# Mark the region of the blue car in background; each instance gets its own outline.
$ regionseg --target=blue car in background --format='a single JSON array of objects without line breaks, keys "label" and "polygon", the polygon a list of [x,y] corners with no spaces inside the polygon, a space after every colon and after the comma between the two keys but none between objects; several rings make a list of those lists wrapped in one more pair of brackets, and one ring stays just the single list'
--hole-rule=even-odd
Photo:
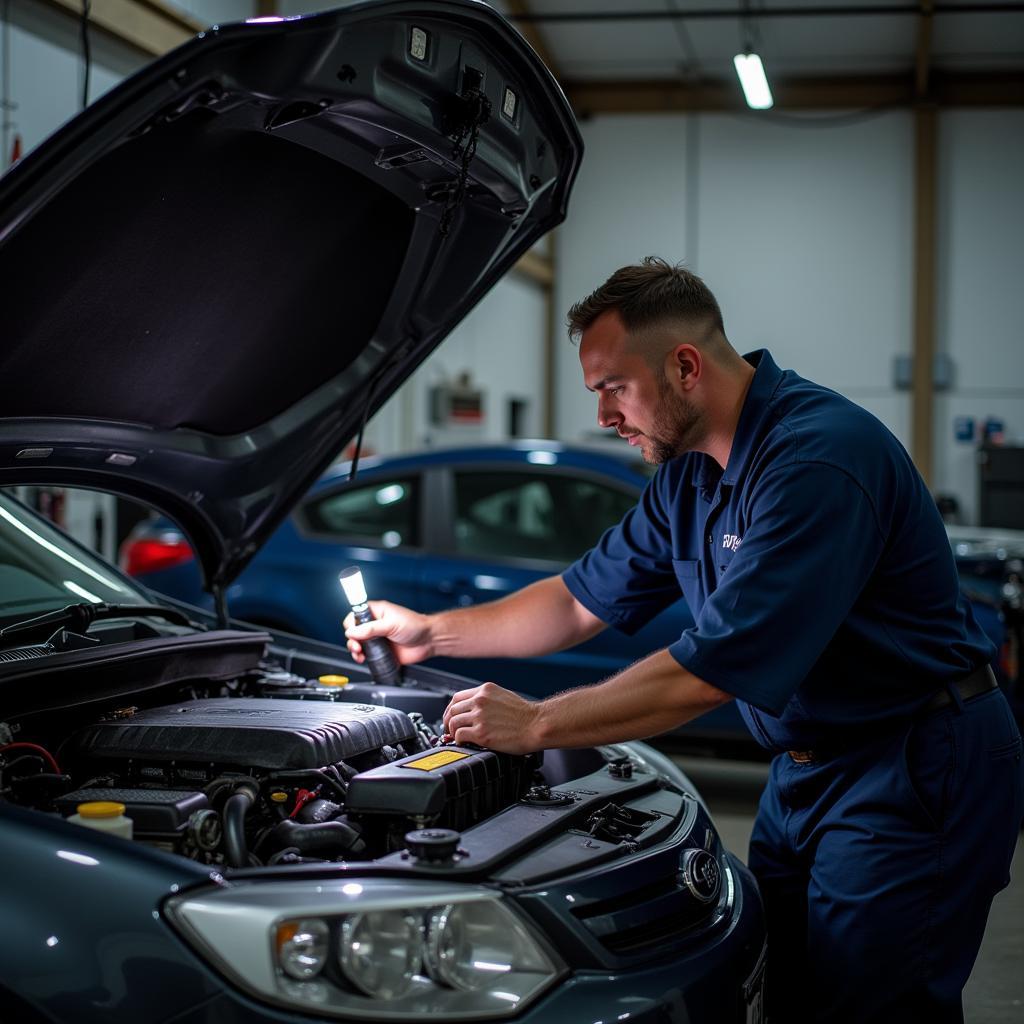
[{"label": "blue car in background", "polygon": [[[338,643],[347,607],[337,581],[338,570],[354,562],[362,567],[371,597],[386,599],[426,612],[496,599],[563,569],[593,545],[634,504],[653,470],[627,451],[597,450],[545,441],[519,441],[506,444],[430,451],[399,457],[364,460],[354,483],[344,463],[324,475],[226,593],[233,617],[274,629]],[[534,696],[600,680],[675,640],[694,620],[682,599],[631,637],[610,628],[581,646],[546,657],[511,659],[434,660],[431,665],[504,684]],[[167,519],[141,523],[122,546],[122,568],[148,586],[190,604],[213,607],[187,540]],[[678,731],[675,738],[725,747],[754,745],[734,705],[725,705]],[[1002,651],[996,667],[1004,684],[1017,674],[1005,655],[1009,634],[995,587],[968,591],[979,621]]]},{"label": "blue car in background", "polygon": [[[339,643],[343,637],[341,622],[348,609],[338,583],[338,571],[351,563],[361,566],[371,597],[390,600],[426,612],[496,599],[563,569],[598,541],[634,504],[653,470],[633,456],[541,441],[431,451],[386,459],[363,459],[356,481],[350,483],[347,463],[326,473],[226,592],[231,616],[272,629]],[[682,599],[631,638],[611,629],[576,648],[544,658],[437,660],[431,664],[496,681],[536,696],[573,684],[595,682],[673,640],[694,621]],[[212,598],[203,591],[199,569],[186,538],[165,518],[141,523],[122,545],[121,566],[147,586],[191,604],[212,608]]]}]

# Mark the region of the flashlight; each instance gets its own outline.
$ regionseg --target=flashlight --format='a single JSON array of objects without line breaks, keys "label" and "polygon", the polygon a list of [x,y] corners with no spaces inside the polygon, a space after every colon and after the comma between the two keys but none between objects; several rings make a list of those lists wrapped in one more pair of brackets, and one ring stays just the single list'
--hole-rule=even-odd
[{"label": "flashlight", "polygon": [[[402,680],[402,670],[393,651],[390,641],[384,638],[376,637],[360,641],[367,665],[375,682],[381,685],[400,685]],[[351,606],[356,624],[361,624],[373,621],[361,572],[357,567],[353,566],[342,571],[339,577],[339,581]]]}]

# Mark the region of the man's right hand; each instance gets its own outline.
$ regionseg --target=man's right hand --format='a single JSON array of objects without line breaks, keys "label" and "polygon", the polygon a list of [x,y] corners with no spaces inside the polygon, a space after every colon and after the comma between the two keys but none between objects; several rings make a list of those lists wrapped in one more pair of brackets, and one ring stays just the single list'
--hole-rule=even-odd
[{"label": "man's right hand", "polygon": [[375,620],[357,625],[351,611],[345,618],[343,624],[346,633],[348,649],[358,663],[362,663],[366,660],[359,641],[374,637],[380,637],[390,640],[399,663],[405,665],[417,663],[434,655],[430,617],[390,602],[373,600],[368,603]]}]

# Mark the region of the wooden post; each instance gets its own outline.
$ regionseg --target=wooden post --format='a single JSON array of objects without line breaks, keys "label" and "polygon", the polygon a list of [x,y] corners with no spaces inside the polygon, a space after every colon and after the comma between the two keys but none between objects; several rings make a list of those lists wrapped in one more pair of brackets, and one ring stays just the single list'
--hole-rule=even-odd
[{"label": "wooden post", "polygon": [[916,106],[914,114],[915,150],[914,302],[911,455],[927,486],[932,485],[934,465],[934,403],[935,325],[936,165],[937,107],[928,99],[932,9],[932,0],[922,0],[915,77]]},{"label": "wooden post", "polygon": [[556,326],[555,289],[556,249],[554,232],[548,234],[546,241],[548,260],[551,271],[551,280],[544,290],[545,314],[545,324],[543,348],[544,354],[543,370],[544,378],[542,421],[543,436],[547,438],[555,438],[556,434],[555,414],[556,388],[558,374],[556,343],[560,333]]}]

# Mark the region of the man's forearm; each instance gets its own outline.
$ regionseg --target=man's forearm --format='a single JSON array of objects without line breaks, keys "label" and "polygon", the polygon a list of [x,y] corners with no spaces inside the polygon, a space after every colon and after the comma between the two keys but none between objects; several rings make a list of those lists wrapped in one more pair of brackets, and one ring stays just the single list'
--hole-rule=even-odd
[{"label": "man's forearm", "polygon": [[664,649],[649,656],[602,683],[565,692],[533,705],[535,744],[538,748],[580,747],[654,736],[675,728],[733,699],[731,695],[703,681],[682,666]]},{"label": "man's forearm", "polygon": [[680,665],[663,649],[600,684],[569,691],[540,702],[529,700],[490,682],[456,693],[444,714],[445,733],[459,743],[467,742],[511,753],[524,753],[544,749],[580,747],[649,737],[674,728],[732,699],[731,695],[701,680]]},{"label": "man's forearm", "polygon": [[580,605],[571,594],[560,577],[551,577],[535,583],[500,600],[435,614],[430,617],[433,653],[438,656],[463,657],[527,657],[543,655],[568,648],[597,634],[604,628],[604,624]]}]

